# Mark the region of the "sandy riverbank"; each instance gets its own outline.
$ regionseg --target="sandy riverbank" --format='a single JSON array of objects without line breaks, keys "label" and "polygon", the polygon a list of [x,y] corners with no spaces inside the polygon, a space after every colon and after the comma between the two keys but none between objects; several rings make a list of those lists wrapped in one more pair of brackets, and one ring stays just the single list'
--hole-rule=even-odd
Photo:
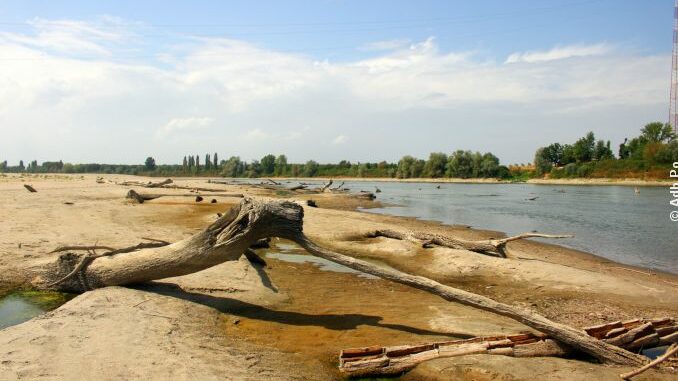
[{"label": "sandy riverbank", "polygon": [[[408,344],[442,339],[515,332],[528,329],[515,321],[452,303],[410,288],[349,273],[326,271],[310,263],[296,263],[268,257],[268,267],[260,269],[243,260],[224,264],[198,273],[132,288],[111,288],[85,293],[43,317],[0,331],[0,373],[12,379],[46,377],[52,379],[70,379],[76,375],[91,379],[321,379],[337,379],[336,359],[339,349],[358,346]],[[441,225],[437,223],[353,211],[357,206],[371,203],[329,194],[298,197],[299,202],[314,198],[320,208],[306,208],[304,231],[314,240],[342,252],[436,279],[441,282],[534,310],[554,320],[578,327],[630,317],[678,316],[678,277],[668,274],[645,275],[632,270],[636,269],[564,248],[530,241],[510,243],[508,260],[460,250],[423,249],[407,242],[364,238],[368,231],[383,228],[435,231],[464,238],[490,237],[497,233]],[[109,183],[97,184],[93,175],[75,176],[60,175],[36,178],[0,177],[0,215],[4,216],[0,229],[0,280],[6,285],[22,282],[19,269],[59,245],[96,243],[120,247],[135,244],[144,236],[175,241],[197,232],[237,200],[220,197],[215,205],[170,196],[135,206],[123,199],[128,188]],[[404,379],[492,379],[533,380],[536,373],[543,379],[589,380],[614,378],[623,368],[602,366],[580,361],[557,359],[517,359],[481,355],[423,363]],[[229,186],[206,184],[205,179],[178,179],[178,183],[225,189],[270,198],[274,193],[244,185]],[[303,252],[276,240],[270,252],[287,251],[301,256]],[[638,379],[670,379],[670,375],[654,372]],[[32,183],[39,193],[28,193],[21,184]],[[112,180],[131,179],[127,176],[104,176]],[[268,281],[259,279],[263,271]]]}]

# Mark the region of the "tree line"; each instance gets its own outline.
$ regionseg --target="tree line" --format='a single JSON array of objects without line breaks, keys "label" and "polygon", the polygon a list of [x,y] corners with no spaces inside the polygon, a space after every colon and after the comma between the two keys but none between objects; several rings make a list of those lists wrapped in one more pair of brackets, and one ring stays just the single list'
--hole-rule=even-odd
[{"label": "tree line", "polygon": [[594,133],[590,132],[572,144],[565,144],[555,143],[536,149],[534,161],[534,174],[539,177],[546,176],[553,178],[582,177],[633,177],[646,176],[650,178],[660,178],[665,177],[665,165],[678,161],[678,141],[671,125],[660,122],[653,122],[645,125],[638,136],[630,140],[626,138],[620,145],[616,157],[610,146],[610,141],[596,140]]},{"label": "tree line", "polygon": [[533,165],[522,165],[504,166],[494,154],[460,150],[447,154],[440,152],[430,153],[427,161],[406,154],[397,162],[357,163],[343,160],[338,163],[321,164],[313,160],[302,163],[290,163],[284,154],[267,154],[258,160],[244,161],[237,155],[221,161],[217,153],[200,155],[185,155],[180,164],[158,165],[153,157],[148,157],[142,165],[100,164],[96,163],[82,164],[63,163],[63,161],[46,161],[40,164],[35,160],[26,163],[22,160],[16,166],[9,166],[7,161],[0,162],[0,172],[29,173],[90,173],[162,176],[201,176],[246,177],[349,177],[409,179],[416,178],[495,178],[519,181],[535,177],[563,178],[568,177],[635,177],[662,178],[666,176],[665,164],[678,162],[678,141],[670,125],[659,122],[645,124],[636,138],[626,139],[620,144],[616,157],[609,141],[599,140],[592,131],[571,144],[554,143],[536,150]]},{"label": "tree line", "polygon": [[289,163],[287,157],[282,154],[278,155],[268,154],[258,160],[244,161],[238,156],[232,156],[225,160],[219,160],[218,153],[201,155],[185,155],[180,165],[158,165],[153,157],[147,157],[143,165],[89,164],[75,164],[59,162],[44,162],[39,166],[36,160],[25,166],[23,160],[16,166],[8,166],[6,161],[0,163],[0,172],[29,173],[92,173],[173,176],[205,176],[242,177],[337,177],[428,178],[458,177],[465,178],[488,177],[510,177],[508,167],[499,165],[499,159],[493,154],[458,150],[450,155],[438,152],[430,154],[428,160],[419,159],[409,155],[402,157],[397,164],[384,161],[373,163],[368,162],[358,163],[343,160],[338,163],[321,164],[313,160],[302,163]]}]

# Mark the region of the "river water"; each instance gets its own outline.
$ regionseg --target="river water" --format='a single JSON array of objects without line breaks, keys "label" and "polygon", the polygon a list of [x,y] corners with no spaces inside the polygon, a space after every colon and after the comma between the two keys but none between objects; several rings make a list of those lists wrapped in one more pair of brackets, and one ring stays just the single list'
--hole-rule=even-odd
[{"label": "river water", "polygon": [[663,187],[643,187],[637,194],[631,186],[565,186],[522,184],[442,184],[420,183],[355,183],[346,186],[368,190],[381,189],[377,199],[397,206],[365,210],[369,212],[415,217],[452,224],[468,225],[477,228],[501,231],[510,234],[534,231],[557,234],[566,233],[574,234],[576,238],[546,241],[592,253],[619,262],[678,274],[678,222],[672,222],[669,218],[670,207],[668,189]]},{"label": "river water", "polygon": [[427,220],[434,220],[449,224],[469,225],[475,228],[501,231],[510,234],[534,231],[557,234],[572,233],[576,238],[545,241],[592,253],[619,262],[678,274],[678,222],[669,221],[669,212],[674,209],[669,205],[670,195],[667,187],[641,187],[637,194],[631,186],[591,186],[516,184],[405,183],[399,182],[347,182],[343,186],[350,188],[351,192],[362,190],[374,192],[377,186],[382,192],[377,194],[378,200],[395,206],[363,210],[366,212],[415,217]]}]

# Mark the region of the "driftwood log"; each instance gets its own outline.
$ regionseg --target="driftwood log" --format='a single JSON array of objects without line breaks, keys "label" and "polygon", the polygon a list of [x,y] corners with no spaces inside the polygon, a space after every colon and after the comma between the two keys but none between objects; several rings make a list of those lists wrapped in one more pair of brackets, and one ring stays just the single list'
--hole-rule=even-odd
[{"label": "driftwood log", "polygon": [[25,184],[24,184],[25,190],[26,188],[29,192],[34,193],[38,191],[33,187],[31,185]]},{"label": "driftwood log", "polygon": [[155,188],[162,187],[169,184],[173,183],[173,180],[169,179],[165,179],[165,180],[158,182],[150,182],[145,183],[138,181],[125,181],[120,183],[116,183],[117,185],[130,186],[138,186],[148,188]]},{"label": "driftwood log", "polygon": [[32,284],[37,288],[81,292],[85,290],[109,286],[131,284],[194,273],[227,261],[236,260],[246,252],[252,244],[262,238],[277,237],[294,241],[311,254],[368,274],[376,276],[435,294],[446,300],[474,307],[516,320],[574,349],[590,355],[604,363],[640,366],[646,363],[645,358],[596,339],[577,329],[558,323],[525,309],[498,302],[492,299],[448,286],[424,277],[412,275],[380,266],[326,249],[315,244],[303,232],[303,209],[300,205],[286,201],[263,202],[245,198],[242,202],[199,233],[170,245],[154,248],[150,248],[96,258],[87,265],[76,271],[79,276],[61,280],[75,270],[83,256],[68,251],[49,263],[42,261],[28,269],[32,278]]},{"label": "driftwood log", "polygon": [[376,230],[376,231],[368,233],[367,238],[383,237],[414,242],[422,245],[422,247],[427,248],[434,246],[439,246],[456,249],[462,249],[484,254],[506,258],[506,246],[509,242],[522,239],[535,237],[548,238],[571,238],[575,236],[571,235],[555,235],[536,233],[525,233],[501,239],[493,239],[473,241],[450,237],[442,235],[422,232],[402,232],[391,230]]},{"label": "driftwood log", "polygon": [[339,369],[344,375],[352,377],[383,376],[394,376],[410,370],[423,362],[434,359],[479,354],[501,355],[516,357],[540,357],[549,356],[564,357],[570,354],[571,349],[553,340],[549,339],[544,335],[527,333],[504,336],[478,337],[469,339],[413,345],[406,345],[387,347],[374,346],[370,347],[345,349],[341,351]]},{"label": "driftwood log", "polygon": [[[200,201],[202,201],[202,197],[198,196],[195,194],[141,194],[133,190],[129,190],[126,196],[127,199],[131,199],[138,203],[143,203],[143,202],[155,199],[162,197],[200,197]],[[232,197],[243,198],[245,195],[238,193],[213,193],[209,196],[218,197]]]},{"label": "driftwood log", "polygon": [[[438,358],[463,356],[477,354],[493,354],[520,357],[566,357],[572,353],[569,348],[541,333],[527,333],[505,336],[476,337],[470,339],[411,345],[404,345],[388,347],[374,346],[341,350],[339,358],[339,370],[347,376],[356,377],[396,375],[410,370],[422,362]],[[656,335],[663,335],[663,339],[643,347],[647,349],[665,345],[669,342],[676,343],[678,339],[672,339],[670,335],[678,330],[678,323],[669,317],[658,319],[635,319],[624,322],[620,321],[584,328],[585,332],[596,339],[603,340],[616,330],[626,330],[631,333],[635,328],[644,327],[635,332],[651,331]],[[633,350],[638,348],[631,342],[619,342],[614,344],[624,349]],[[622,376],[631,377],[640,373],[635,371]]]},{"label": "driftwood log", "polygon": [[322,193],[326,191],[333,183],[333,181],[331,178],[321,189],[320,187],[320,192]]}]

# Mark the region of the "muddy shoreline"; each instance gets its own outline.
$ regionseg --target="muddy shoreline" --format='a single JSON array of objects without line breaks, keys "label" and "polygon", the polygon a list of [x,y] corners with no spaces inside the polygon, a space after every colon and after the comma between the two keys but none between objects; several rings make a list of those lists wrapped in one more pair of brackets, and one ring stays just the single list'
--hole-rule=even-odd
[{"label": "muddy shoreline", "polygon": [[[127,378],[134,379],[217,379],[228,373],[233,379],[339,379],[335,360],[340,349],[354,346],[410,344],[442,339],[514,332],[529,329],[512,320],[444,301],[429,294],[378,279],[364,278],[352,273],[329,271],[313,263],[296,263],[265,255],[281,251],[305,256],[304,252],[276,241],[271,249],[260,251],[269,264],[259,270],[246,261],[229,262],[201,272],[130,288],[109,288],[85,293],[44,316],[0,331],[0,372],[14,379],[51,375],[52,379],[69,379],[74,373],[101,379]],[[386,264],[402,271],[423,275],[454,286],[537,311],[554,320],[577,327],[632,317],[678,316],[678,275],[657,273],[650,275],[638,273],[636,268],[558,246],[529,241],[510,243],[508,260],[459,250],[423,249],[410,243],[380,238],[364,238],[370,229],[389,228],[435,231],[468,239],[496,237],[498,233],[433,222],[354,211],[372,203],[330,194],[288,197],[301,202],[313,197],[320,208],[306,208],[304,231],[313,239],[340,252]],[[10,217],[0,228],[0,283],[14,286],[21,281],[16,270],[30,261],[49,257],[46,253],[57,245],[95,242],[117,246],[137,243],[143,235],[175,242],[200,230],[238,200],[222,198],[215,204],[202,204],[171,197],[133,206],[122,198],[128,188],[110,184],[96,184],[94,175],[49,177],[0,178],[0,213]],[[441,359],[420,365],[403,379],[497,379],[533,380],[538,373],[575,380],[607,379],[621,372],[624,367],[606,367],[587,362],[551,358],[519,359],[480,355],[453,359]],[[210,185],[261,197],[282,197],[271,192],[243,185]],[[181,184],[205,186],[205,179],[178,179]],[[654,372],[637,379],[670,379],[670,375]],[[40,192],[31,195],[22,188],[23,182],[31,182]],[[78,360],[84,356],[91,364],[82,370]],[[109,176],[111,180],[132,179],[128,176]],[[262,271],[269,279],[266,283],[260,278]]]}]

